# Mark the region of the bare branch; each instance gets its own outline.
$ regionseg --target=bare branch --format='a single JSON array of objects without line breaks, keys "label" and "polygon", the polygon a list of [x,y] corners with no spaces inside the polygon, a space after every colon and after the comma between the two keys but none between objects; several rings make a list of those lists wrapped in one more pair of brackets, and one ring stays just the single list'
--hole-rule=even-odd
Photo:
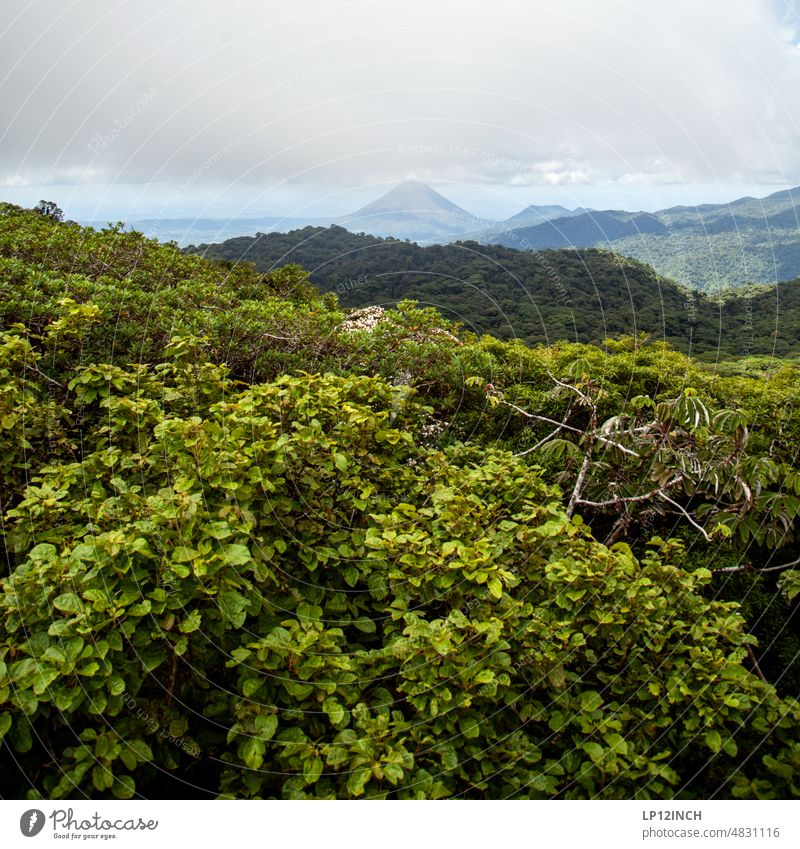
[{"label": "bare branch", "polygon": [[258,338],[263,338],[265,337],[280,341],[285,341],[290,342],[295,341],[294,339],[289,337],[279,336],[265,332],[262,332]]},{"label": "bare branch", "polygon": [[63,384],[50,377],[38,368],[38,366],[27,363],[26,368],[32,371],[37,374],[51,384],[60,388],[63,389],[65,388]]},{"label": "bare branch", "polygon": [[598,434],[596,436],[597,440],[603,443],[614,447],[621,451],[622,453],[641,459],[640,455],[636,452],[616,442]]},{"label": "bare branch", "polygon": [[572,517],[584,486],[588,473],[592,458],[592,446],[589,446],[584,457],[575,485],[566,510],[566,515],[570,518]]},{"label": "bare branch", "polygon": [[740,566],[722,567],[712,570],[712,574],[731,573],[735,573],[745,571],[753,571],[761,573],[774,572],[800,566],[800,558],[790,562],[776,566],[762,568],[754,567],[751,563],[747,563]]},{"label": "bare branch", "polygon": [[[585,435],[585,432],[577,428],[555,420],[550,418],[531,413],[504,399],[500,399],[500,403],[513,409],[529,419],[555,425],[559,430],[563,429],[581,435]],[[623,453],[640,459],[640,455],[636,452],[606,437],[599,434],[595,434],[595,438],[599,441],[616,448]],[[526,449],[530,451],[535,449]]]},{"label": "bare branch", "polygon": [[504,399],[500,399],[500,403],[513,409],[522,415],[530,419],[550,424],[555,425],[560,429],[565,429],[582,435],[583,431],[567,424],[550,418],[531,413],[512,403]]},{"label": "bare branch", "polygon": [[582,506],[588,506],[597,508],[601,508],[649,500],[654,497],[662,494],[676,484],[683,480],[683,475],[678,475],[667,483],[656,489],[644,494],[636,496],[619,497],[599,502],[590,501],[579,498],[576,503]]},{"label": "bare branch", "polygon": [[759,571],[764,572],[773,572],[795,567],[800,565],[800,558],[795,560],[778,566],[775,566],[759,569]]},{"label": "bare branch", "polygon": [[583,392],[573,385],[571,385],[557,379],[552,373],[548,371],[547,374],[553,381],[553,382],[562,387],[570,390],[576,393],[580,397],[588,403],[594,406],[592,399]]},{"label": "bare branch", "polygon": [[564,429],[563,426],[559,426],[553,431],[535,444],[535,445],[516,454],[513,456],[520,457],[525,456],[537,450],[553,438]]},{"label": "bare branch", "polygon": [[663,493],[660,493],[658,497],[662,498],[682,513],[690,523],[693,526],[699,531],[707,542],[711,541],[710,537],[703,527],[697,523],[687,511],[679,504],[671,499]]},{"label": "bare branch", "polygon": [[751,645],[747,643],[746,648],[755,673],[763,682],[769,683],[761,670]]}]

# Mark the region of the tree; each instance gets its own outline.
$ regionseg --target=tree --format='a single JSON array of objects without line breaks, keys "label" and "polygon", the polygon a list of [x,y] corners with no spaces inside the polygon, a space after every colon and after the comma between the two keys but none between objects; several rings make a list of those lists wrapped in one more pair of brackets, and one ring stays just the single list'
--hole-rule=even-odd
[{"label": "tree", "polygon": [[51,219],[56,222],[60,222],[63,221],[64,215],[62,210],[53,201],[42,200],[33,208],[37,213]]},{"label": "tree", "polygon": [[[549,374],[555,396],[566,394],[570,399],[560,420],[532,413],[506,399],[500,388],[490,385],[486,391],[492,404],[508,407],[541,429],[542,425],[552,429],[521,454],[535,454],[562,465],[556,480],[568,490],[567,515],[582,514],[600,531],[606,517],[614,517],[604,541],[609,545],[624,537],[638,537],[637,529],[670,528],[685,522],[706,541],[734,536],[743,546],[753,541],[772,552],[794,540],[794,523],[800,513],[800,476],[792,466],[747,450],[754,421],[743,410],[714,409],[692,388],[686,388],[677,396],[658,401],[644,394],[631,398],[625,410],[603,420],[599,413],[603,392],[600,382],[590,376],[590,365],[579,359],[571,365],[572,383]],[[772,569],[790,568],[795,561]],[[471,378],[469,384],[481,383],[481,378]],[[781,487],[773,490],[769,485],[781,482]]]}]

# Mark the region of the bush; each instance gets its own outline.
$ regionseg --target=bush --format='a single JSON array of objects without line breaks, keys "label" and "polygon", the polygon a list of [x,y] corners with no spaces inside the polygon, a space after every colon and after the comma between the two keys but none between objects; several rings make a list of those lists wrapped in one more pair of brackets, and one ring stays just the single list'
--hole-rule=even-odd
[{"label": "bush", "polygon": [[[43,468],[11,515],[10,535],[23,561],[2,584],[0,728],[42,797],[163,795],[167,775],[179,775],[224,797],[379,797],[666,798],[695,782],[699,749],[716,793],[763,797],[793,793],[798,750],[791,733],[799,711],[743,667],[747,640],[734,605],[708,601],[699,592],[711,573],[681,571],[679,544],[660,543],[639,563],[624,543],[607,550],[577,521],[567,519],[555,491],[510,453],[454,446],[442,453],[421,443],[418,433],[426,411],[401,388],[367,377],[297,376],[234,392],[222,368],[183,366],[178,345],[175,358],[154,369],[86,368],[72,382],[73,404],[98,424],[82,460]],[[205,398],[192,416],[178,411],[187,397]],[[765,733],[762,769],[747,757]]]}]

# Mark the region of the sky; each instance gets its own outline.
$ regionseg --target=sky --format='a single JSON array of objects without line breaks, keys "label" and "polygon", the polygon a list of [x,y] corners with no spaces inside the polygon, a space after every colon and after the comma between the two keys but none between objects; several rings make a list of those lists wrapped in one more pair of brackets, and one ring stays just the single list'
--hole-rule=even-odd
[{"label": "sky", "polygon": [[3,0],[0,50],[0,198],[25,205],[52,198],[73,218],[117,220],[181,217],[327,216],[349,212],[406,178],[425,181],[476,215],[503,218],[532,203],[653,210],[678,203],[724,202],[746,194],[760,196],[800,183],[800,17],[796,3],[785,0],[546,0],[376,0],[279,3],[274,0],[102,0]]}]

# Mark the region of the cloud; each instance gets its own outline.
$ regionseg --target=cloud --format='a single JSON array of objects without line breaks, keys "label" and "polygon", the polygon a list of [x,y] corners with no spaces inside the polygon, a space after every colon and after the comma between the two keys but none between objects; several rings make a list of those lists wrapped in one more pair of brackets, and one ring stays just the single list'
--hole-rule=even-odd
[{"label": "cloud", "polygon": [[40,0],[20,7],[0,39],[0,109],[6,120],[0,135],[0,173],[3,185],[92,183],[185,186],[219,184],[258,196],[277,184],[350,186],[399,180],[411,174],[423,179],[492,186],[580,185],[605,182],[800,183],[800,147],[795,116],[800,114],[800,61],[796,5],[770,0],[737,4],[726,0],[628,0],[561,0],[479,0],[324,2],[269,4],[248,0],[115,3],[85,1]]}]

